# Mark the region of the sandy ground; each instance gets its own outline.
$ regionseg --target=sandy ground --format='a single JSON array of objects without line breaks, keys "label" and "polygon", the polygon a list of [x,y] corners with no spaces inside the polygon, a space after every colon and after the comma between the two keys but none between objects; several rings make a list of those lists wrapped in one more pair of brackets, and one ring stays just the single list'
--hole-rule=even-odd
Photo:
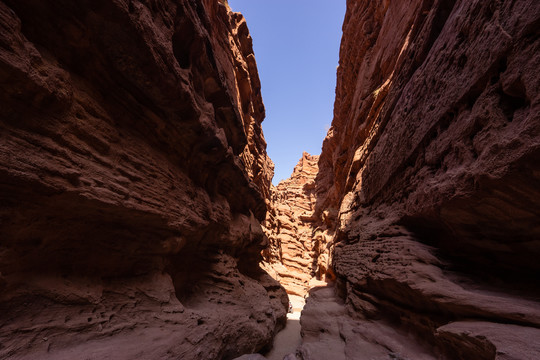
[{"label": "sandy ground", "polygon": [[300,315],[306,301],[300,296],[289,295],[289,299],[293,305],[293,313],[287,313],[287,323],[285,328],[275,336],[273,349],[267,354],[264,356],[269,360],[282,360],[284,356],[291,353],[295,353],[296,349],[301,343],[301,337],[300,332],[301,328],[300,323]]}]

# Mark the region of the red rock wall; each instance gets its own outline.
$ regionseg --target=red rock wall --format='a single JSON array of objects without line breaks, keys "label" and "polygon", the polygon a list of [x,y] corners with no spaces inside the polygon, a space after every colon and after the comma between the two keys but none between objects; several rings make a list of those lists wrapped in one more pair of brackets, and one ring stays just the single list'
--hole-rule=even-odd
[{"label": "red rock wall", "polygon": [[264,260],[264,268],[277,280],[282,284],[289,294],[304,296],[309,288],[311,280],[324,277],[328,261],[328,252],[326,248],[326,240],[313,225],[314,220],[315,192],[315,179],[318,169],[317,164],[319,157],[304,152],[290,178],[282,181],[275,187],[271,188],[271,201],[264,226],[269,239],[269,248],[263,251]]},{"label": "red rock wall", "polygon": [[[540,32],[540,2],[528,0],[475,1],[453,0],[364,1],[348,0],[343,30],[333,124],[324,142],[316,182],[317,186],[316,223],[333,241],[332,265],[338,277],[338,288],[358,326],[357,331],[342,330],[345,355],[354,353],[358,339],[373,339],[373,356],[387,357],[389,353],[400,354],[397,338],[374,335],[374,330],[365,324],[385,324],[413,335],[424,350],[412,358],[538,358],[540,353],[538,342],[540,317],[536,283],[539,275],[540,173]],[[306,351],[306,358],[317,359],[316,351]],[[519,346],[515,346],[517,332],[520,337]]]},{"label": "red rock wall", "polygon": [[284,320],[287,299],[282,288],[258,268],[260,250],[267,245],[260,223],[264,219],[273,166],[265,151],[266,145],[261,131],[264,109],[250,35],[242,15],[232,13],[224,1],[113,0],[71,1],[4,0],[0,2],[0,337],[0,358],[28,359],[101,358],[122,359],[144,358],[227,359],[265,347]]}]

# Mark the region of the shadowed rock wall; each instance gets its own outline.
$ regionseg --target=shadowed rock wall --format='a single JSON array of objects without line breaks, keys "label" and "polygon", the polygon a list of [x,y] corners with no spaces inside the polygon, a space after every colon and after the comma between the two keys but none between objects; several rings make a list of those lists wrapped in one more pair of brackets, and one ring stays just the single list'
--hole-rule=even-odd
[{"label": "shadowed rock wall", "polygon": [[[316,182],[316,226],[332,239],[332,266],[338,278],[337,288],[347,310],[324,313],[339,324],[332,330],[338,344],[336,359],[388,358],[521,359],[540,357],[540,312],[537,281],[539,273],[540,235],[540,62],[540,2],[527,0],[482,1],[448,0],[369,1],[349,0],[343,30],[333,124],[324,142]],[[304,359],[317,359],[324,355],[324,317],[307,313],[302,317],[304,332],[320,334],[303,343]]]},{"label": "shadowed rock wall", "polygon": [[265,113],[250,36],[243,16],[232,12],[223,1],[114,0],[70,1],[7,0],[0,2],[0,276],[0,357],[21,359],[102,358],[225,359],[257,351],[268,344],[285,319],[286,296],[279,284],[259,269],[260,250],[268,244],[259,222],[264,221],[273,165],[266,154],[261,125]]}]

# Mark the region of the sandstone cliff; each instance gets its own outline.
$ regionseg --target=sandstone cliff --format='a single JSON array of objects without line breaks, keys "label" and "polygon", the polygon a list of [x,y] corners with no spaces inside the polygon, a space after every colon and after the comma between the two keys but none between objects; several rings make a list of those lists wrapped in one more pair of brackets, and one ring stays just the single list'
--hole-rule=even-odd
[{"label": "sandstone cliff", "polygon": [[226,359],[258,350],[267,345],[284,321],[287,298],[281,286],[258,268],[259,254],[267,242],[259,222],[264,221],[273,167],[266,154],[261,125],[265,113],[250,36],[243,16],[231,12],[225,1],[151,0],[94,0],[90,1],[4,0],[0,2],[0,288],[0,358],[33,359],[136,359]]},{"label": "sandstone cliff", "polygon": [[540,81],[540,2],[528,0],[475,1],[447,0],[370,1],[348,0],[343,30],[333,124],[323,145],[316,182],[316,226],[332,239],[332,265],[337,277],[337,288],[343,304],[323,290],[313,291],[302,317],[304,359],[385,359],[389,358],[510,359],[540,359],[540,309],[537,284],[540,267]]},{"label": "sandstone cliff", "polygon": [[310,280],[325,274],[328,258],[326,248],[326,240],[313,225],[314,218],[315,194],[315,179],[318,169],[317,163],[320,158],[304,152],[290,178],[280,182],[277,187],[271,187],[271,199],[265,225],[270,244],[267,250],[263,251],[265,269],[277,280],[282,284],[289,294],[303,296],[309,288]]}]

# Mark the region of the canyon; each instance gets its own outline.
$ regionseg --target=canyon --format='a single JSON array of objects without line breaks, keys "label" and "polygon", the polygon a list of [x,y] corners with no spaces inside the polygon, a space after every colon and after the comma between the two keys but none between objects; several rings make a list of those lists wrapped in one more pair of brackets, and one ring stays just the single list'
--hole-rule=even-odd
[{"label": "canyon", "polygon": [[319,155],[303,154],[290,178],[272,186],[273,167],[261,126],[265,112],[252,42],[245,19],[223,0],[56,0],[0,0],[0,359],[264,359],[276,335],[287,325],[288,296],[307,297],[300,319],[302,342],[286,359],[540,359],[540,262],[540,2],[532,0],[465,0],[347,1],[337,78],[334,118]]}]

